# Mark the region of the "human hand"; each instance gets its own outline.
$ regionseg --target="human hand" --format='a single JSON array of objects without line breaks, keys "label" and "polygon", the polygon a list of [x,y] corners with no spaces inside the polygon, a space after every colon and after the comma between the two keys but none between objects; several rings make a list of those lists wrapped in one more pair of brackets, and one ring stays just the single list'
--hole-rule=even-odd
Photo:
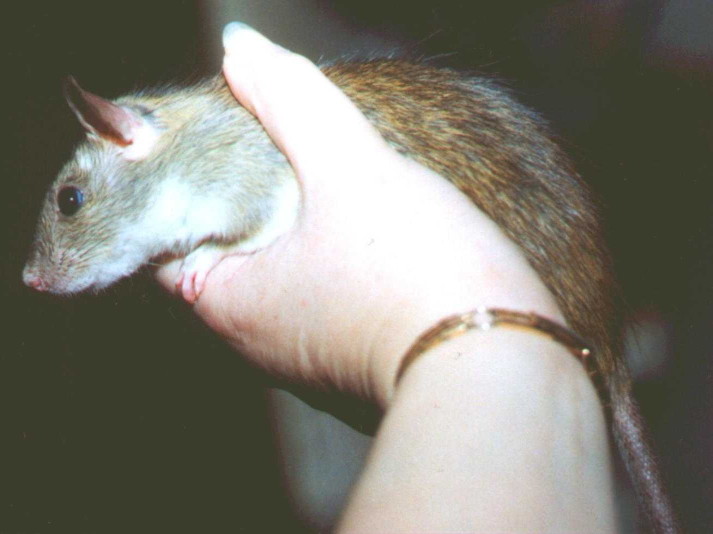
[{"label": "human hand", "polygon": [[[402,355],[421,332],[447,315],[483,305],[536,312],[562,322],[561,314],[548,291],[515,245],[470,200],[445,179],[393,151],[353,104],[308,61],[276,46],[252,30],[243,28],[227,33],[224,73],[239,102],[258,117],[277,146],[286,154],[296,172],[302,192],[301,212],[293,230],[249,257],[227,257],[210,274],[194,310],[211,327],[256,364],[275,376],[304,384],[353,393],[385,406],[393,393],[393,380]],[[156,271],[161,284],[172,289],[178,266],[174,263]]]}]

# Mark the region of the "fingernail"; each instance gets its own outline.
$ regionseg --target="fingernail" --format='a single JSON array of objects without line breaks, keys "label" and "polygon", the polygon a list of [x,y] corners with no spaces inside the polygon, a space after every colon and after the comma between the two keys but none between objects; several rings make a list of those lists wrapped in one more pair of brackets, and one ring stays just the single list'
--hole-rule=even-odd
[{"label": "fingernail", "polygon": [[241,31],[250,30],[254,31],[252,27],[242,22],[234,21],[227,24],[224,28],[222,37],[223,43],[224,48],[229,48],[232,40],[237,33]]}]

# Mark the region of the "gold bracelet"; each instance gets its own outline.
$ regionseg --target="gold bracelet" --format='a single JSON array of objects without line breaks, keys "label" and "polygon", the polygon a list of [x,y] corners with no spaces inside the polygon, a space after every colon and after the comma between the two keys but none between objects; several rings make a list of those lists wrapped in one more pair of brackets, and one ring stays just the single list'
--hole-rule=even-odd
[{"label": "gold bracelet", "polygon": [[423,333],[408,350],[401,362],[394,382],[397,386],[408,367],[422,354],[431,348],[445,341],[463,334],[470,330],[487,330],[493,327],[502,325],[529,330],[546,336],[563,345],[587,367],[587,359],[592,355],[592,351],[581,337],[568,329],[550,320],[533,313],[527,313],[495,308],[481,308],[472,311],[447,317]]}]

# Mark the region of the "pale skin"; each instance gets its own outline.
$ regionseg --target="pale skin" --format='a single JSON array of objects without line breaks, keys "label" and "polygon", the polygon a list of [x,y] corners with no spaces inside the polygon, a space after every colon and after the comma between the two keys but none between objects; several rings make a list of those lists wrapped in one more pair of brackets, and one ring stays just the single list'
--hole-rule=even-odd
[{"label": "pale skin", "polygon": [[[401,357],[420,333],[446,316],[483,305],[535,312],[564,324],[560,309],[515,245],[462,194],[444,179],[392,151],[350,101],[307,60],[278,47],[249,28],[235,27],[226,33],[225,75],[237,99],[256,116],[295,168],[302,192],[302,209],[293,229],[254,255],[225,258],[209,275],[194,310],[205,322],[255,364],[285,381],[355,395],[380,406],[385,412],[371,455],[340,522],[338,533],[415,532],[616,532],[610,452],[602,409],[582,365],[559,344],[534,334],[505,328],[472,332],[429,350],[411,366],[396,389],[394,379]],[[180,264],[172,263],[157,271],[158,280],[172,290]]]}]

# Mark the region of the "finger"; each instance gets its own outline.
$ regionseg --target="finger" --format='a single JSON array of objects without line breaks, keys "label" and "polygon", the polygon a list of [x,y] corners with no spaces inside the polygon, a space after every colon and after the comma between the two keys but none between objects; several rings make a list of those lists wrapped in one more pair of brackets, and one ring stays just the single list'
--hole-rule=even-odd
[{"label": "finger", "polygon": [[307,172],[328,163],[354,161],[362,150],[370,150],[376,145],[383,149],[385,142],[353,103],[321,73],[319,69],[305,58],[285,50],[242,23],[230,23],[224,30],[225,55],[223,69],[228,83],[239,101],[259,119],[273,140],[297,169]]}]

